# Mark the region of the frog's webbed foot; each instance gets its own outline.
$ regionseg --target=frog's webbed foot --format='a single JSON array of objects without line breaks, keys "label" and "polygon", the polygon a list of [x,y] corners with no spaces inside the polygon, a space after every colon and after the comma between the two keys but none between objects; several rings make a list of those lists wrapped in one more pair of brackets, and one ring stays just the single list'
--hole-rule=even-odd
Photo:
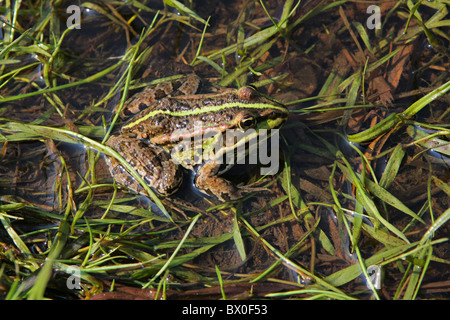
[{"label": "frog's webbed foot", "polygon": [[[111,136],[107,142],[107,144],[118,152],[136,171],[144,180],[148,185],[162,195],[169,195],[177,191],[182,181],[182,175],[181,168],[173,162],[169,154],[162,150],[137,139],[120,136]],[[111,174],[118,183],[137,193],[146,194],[145,190],[141,186],[125,169],[115,158],[108,157],[108,163]]]},{"label": "frog's webbed foot", "polygon": [[195,186],[204,193],[212,195],[225,202],[227,201],[239,199],[252,192],[257,192],[268,191],[268,189],[249,185],[243,186],[237,186],[222,177],[217,175],[220,165],[212,161],[204,164],[198,171],[195,181]]}]

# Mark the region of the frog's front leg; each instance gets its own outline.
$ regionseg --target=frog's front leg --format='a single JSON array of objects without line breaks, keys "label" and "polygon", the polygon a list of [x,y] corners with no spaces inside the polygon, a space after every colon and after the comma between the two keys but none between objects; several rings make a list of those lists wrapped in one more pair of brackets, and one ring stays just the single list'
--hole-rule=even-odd
[{"label": "frog's front leg", "polygon": [[[111,136],[108,140],[106,144],[118,152],[136,171],[144,180],[148,185],[162,195],[170,195],[177,191],[182,181],[182,172],[180,167],[173,162],[169,154],[162,150],[133,137],[120,136]],[[115,158],[107,157],[107,162],[112,176],[118,183],[137,193],[146,194],[145,190],[142,187],[125,169]]]},{"label": "frog's front leg", "polygon": [[205,163],[198,171],[195,180],[195,186],[201,191],[207,194],[213,195],[222,201],[226,201],[235,200],[239,199],[243,197],[248,193],[254,191],[268,191],[264,188],[245,186],[240,187],[236,186],[229,181],[225,179],[218,175],[221,164],[214,161],[210,161]]}]

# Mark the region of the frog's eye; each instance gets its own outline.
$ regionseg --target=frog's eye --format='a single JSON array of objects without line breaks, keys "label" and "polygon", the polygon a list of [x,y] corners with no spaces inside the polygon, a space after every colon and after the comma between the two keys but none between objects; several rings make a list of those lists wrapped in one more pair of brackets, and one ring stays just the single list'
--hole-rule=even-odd
[{"label": "frog's eye", "polygon": [[258,97],[258,93],[254,87],[250,86],[244,86],[237,91],[238,98],[241,100],[250,101]]},{"label": "frog's eye", "polygon": [[246,115],[241,118],[240,117],[239,126],[242,129],[246,129],[254,127],[256,124],[256,120],[253,116],[249,115]]}]

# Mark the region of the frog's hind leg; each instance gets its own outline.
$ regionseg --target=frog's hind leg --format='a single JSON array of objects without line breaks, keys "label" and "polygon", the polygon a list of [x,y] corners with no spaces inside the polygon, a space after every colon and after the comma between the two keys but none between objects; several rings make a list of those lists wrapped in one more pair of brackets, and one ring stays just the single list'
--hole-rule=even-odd
[{"label": "frog's hind leg", "polygon": [[[148,185],[160,194],[165,196],[172,194],[177,191],[181,184],[183,179],[181,168],[173,162],[169,154],[163,150],[148,144],[144,141],[135,138],[129,137],[111,136],[107,143],[123,157],[125,161],[129,163],[144,180]],[[137,193],[146,194],[144,189],[125,169],[116,158],[108,157],[108,163],[111,174],[118,183]]]}]

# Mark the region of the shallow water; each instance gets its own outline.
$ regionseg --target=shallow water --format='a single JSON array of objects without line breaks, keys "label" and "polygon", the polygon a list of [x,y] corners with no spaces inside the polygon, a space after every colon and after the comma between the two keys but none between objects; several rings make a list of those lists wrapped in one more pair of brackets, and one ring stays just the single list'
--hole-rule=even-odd
[{"label": "shallow water", "polygon": [[[344,52],[355,57],[358,53],[335,8],[289,31],[288,40],[280,37],[264,55],[256,58],[251,70],[237,77],[239,84],[263,81],[278,76],[285,77],[274,83],[269,82],[259,89],[289,105],[292,115],[282,131],[283,168],[279,174],[271,179],[270,192],[258,194],[237,207],[238,215],[259,231],[259,236],[292,260],[292,265],[278,265],[269,277],[292,283],[309,282],[300,276],[302,268],[330,280],[338,272],[359,263],[352,242],[355,228],[351,223],[359,211],[355,188],[336,165],[337,152],[342,152],[355,172],[362,173],[363,161],[346,139],[346,134],[363,131],[393,112],[400,112],[418,96],[399,98],[387,107],[368,94],[363,99],[373,107],[360,108],[351,115],[342,110],[315,112],[309,108],[332,98],[322,98],[301,102],[296,101],[317,95],[326,96],[323,87],[333,70],[345,78],[353,73],[349,61],[339,62]],[[221,204],[196,192],[189,176],[178,195],[164,201],[177,224],[177,228],[145,197],[130,194],[124,190],[115,193],[110,185],[113,181],[105,167],[103,156],[82,146],[41,139],[41,142],[9,142],[2,161],[1,194],[4,202],[30,203],[28,207],[13,213],[24,219],[12,224],[37,256],[44,252],[57,230],[58,222],[70,202],[73,220],[80,219],[71,236],[65,257],[77,260],[75,240],[81,239],[82,247],[89,245],[84,235],[92,227],[96,238],[111,233],[111,242],[123,245],[123,250],[105,245],[106,255],[119,249],[123,263],[147,260],[158,254],[171,254],[184,233],[190,217],[203,213],[191,231],[192,240],[179,252],[188,262],[173,269],[172,288],[182,294],[185,289],[200,289],[216,276],[215,265],[231,280],[255,277],[278,261],[273,252],[239,220],[246,256],[245,261],[236,246],[235,219],[236,209],[208,210],[212,204]],[[417,224],[407,215],[375,198],[375,204],[385,218],[397,228],[404,231],[410,242],[419,241],[430,225],[450,207],[448,195],[439,187],[428,182],[437,179],[448,185],[448,156],[444,153],[426,152],[422,146],[416,146],[403,129],[374,144],[361,143],[355,146],[371,160],[375,173],[365,172],[370,178],[381,179],[388,163],[389,150],[400,144],[405,152],[397,175],[387,190],[413,211],[421,214],[426,224]],[[131,44],[136,43],[144,25],[149,26],[160,4],[152,10],[133,17],[134,7],[107,8],[112,15],[116,9],[124,20],[101,14],[92,8],[82,10],[81,28],[66,33],[53,69],[64,77],[54,76],[54,86],[88,78],[118,62]],[[107,95],[126,72],[126,63],[97,81],[56,91],[55,95],[39,95],[0,104],[3,118],[48,126],[98,129],[82,131],[99,142],[107,131],[101,126],[112,120],[112,111],[122,97],[120,91]],[[133,75],[129,95],[139,91],[138,85],[175,73],[195,72],[204,78],[204,90],[213,82],[217,87],[227,77],[205,63],[199,63],[194,67],[178,67],[194,60],[204,25],[191,18],[188,24],[182,24],[174,19],[184,16],[172,9],[165,23],[158,24],[141,47],[152,49]],[[249,2],[196,2],[195,10],[200,17],[211,17],[201,50],[203,57],[238,41],[239,52],[213,60],[231,74],[256,53],[254,48],[243,49],[242,41],[256,33],[258,27],[271,27],[271,21],[259,5]],[[442,270],[448,265],[448,242],[434,246],[433,255],[447,262],[431,262],[420,298],[448,298],[449,286],[433,291],[433,284],[448,281],[448,273]],[[34,64],[20,75],[29,82],[12,81],[1,89],[2,96],[12,96],[46,87],[42,66],[33,54],[21,56],[19,64]],[[411,256],[405,260],[386,265],[379,295],[385,299],[393,299]],[[410,69],[406,69],[393,98],[407,92],[423,88],[423,84],[449,75],[432,69],[409,76]],[[377,239],[366,230],[357,237],[362,256],[367,259],[386,249],[389,241]],[[443,101],[435,101],[431,110],[420,113],[420,121],[448,126],[448,108]],[[360,275],[340,287],[347,293],[365,299],[372,295],[365,278]],[[135,272],[110,272],[109,277],[135,277],[145,282],[156,273],[152,268]],[[359,5],[349,4],[345,11],[348,16],[363,24],[365,18]],[[267,1],[266,6],[275,19],[281,16],[283,1]],[[412,66],[421,65],[433,57],[428,50],[412,58]],[[68,14],[62,6],[57,10],[61,31],[65,30]],[[363,225],[387,231],[364,212]],[[313,1],[301,6],[294,16],[293,21],[319,2]],[[448,236],[448,222],[436,231],[435,240]],[[2,231],[0,242],[13,246],[9,235]],[[286,196],[291,199],[270,208],[270,202]],[[400,31],[403,26],[401,19],[395,18],[392,26]],[[23,25],[33,25],[32,17],[23,16]],[[415,43],[419,47],[425,39],[422,34]],[[433,216],[427,212],[428,202],[432,208]],[[108,205],[113,196],[118,202]],[[204,247],[194,240],[202,239]],[[236,86],[235,80],[227,86]],[[348,97],[344,91],[339,97]],[[309,212],[302,203],[308,204]]]}]

